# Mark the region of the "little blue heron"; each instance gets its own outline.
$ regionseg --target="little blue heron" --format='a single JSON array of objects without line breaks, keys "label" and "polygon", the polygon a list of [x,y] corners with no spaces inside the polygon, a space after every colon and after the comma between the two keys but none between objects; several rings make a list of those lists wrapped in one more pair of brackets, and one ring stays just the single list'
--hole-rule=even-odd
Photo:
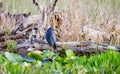
[{"label": "little blue heron", "polygon": [[48,29],[46,33],[46,39],[49,45],[52,46],[53,49],[56,50],[56,35],[55,35],[53,27],[52,27],[48,28]]}]

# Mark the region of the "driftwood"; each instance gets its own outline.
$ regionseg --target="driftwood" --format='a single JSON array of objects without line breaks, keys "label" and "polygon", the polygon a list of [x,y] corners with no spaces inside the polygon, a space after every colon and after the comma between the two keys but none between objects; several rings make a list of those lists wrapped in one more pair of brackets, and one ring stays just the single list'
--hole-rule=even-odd
[{"label": "driftwood", "polygon": [[4,36],[0,38],[0,42],[2,42],[6,40],[14,40],[19,39],[24,37],[23,34],[17,34],[15,35],[11,36],[13,35],[9,36]]},{"label": "driftwood", "polygon": [[[86,54],[91,53],[96,53],[100,52],[98,53],[104,52],[109,49],[110,50],[114,50],[119,52],[120,50],[120,46],[116,46],[110,45],[104,43],[90,42],[57,42],[57,50],[55,50],[59,53],[61,53],[61,52],[64,48],[67,49],[73,50],[75,53],[75,54],[79,55],[77,54],[81,55],[82,53],[82,55],[88,53]],[[51,49],[51,48],[46,42],[42,43],[40,42],[38,43],[32,43],[34,44],[28,43],[18,44],[17,47],[19,48],[28,47],[32,47],[36,50],[40,50],[41,51],[47,49]]]}]

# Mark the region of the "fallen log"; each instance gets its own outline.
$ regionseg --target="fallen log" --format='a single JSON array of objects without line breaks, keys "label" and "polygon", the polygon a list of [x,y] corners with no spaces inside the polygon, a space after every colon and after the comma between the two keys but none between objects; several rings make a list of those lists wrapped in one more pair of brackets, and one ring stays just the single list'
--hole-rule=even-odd
[{"label": "fallen log", "polygon": [[15,34],[17,35],[5,36],[4,36],[0,38],[0,42],[4,42],[6,40],[12,40],[10,39],[14,40],[22,38],[24,38],[24,35],[22,34]]},{"label": "fallen log", "polygon": [[[113,50],[119,52],[120,50],[120,46],[116,46],[103,43],[91,42],[57,42],[57,50],[55,50],[59,53],[61,53],[61,50],[62,52],[64,48],[64,50],[69,49],[74,51],[74,53],[78,55],[79,54],[83,54],[94,53],[98,53],[105,52],[107,50]],[[51,49],[51,47],[46,43],[42,44],[44,43],[38,43],[40,44],[36,43],[33,44],[29,43],[25,43],[23,44],[19,44],[18,43],[17,48],[28,47],[32,47],[35,49],[33,50],[38,50],[42,51],[46,49]]]}]

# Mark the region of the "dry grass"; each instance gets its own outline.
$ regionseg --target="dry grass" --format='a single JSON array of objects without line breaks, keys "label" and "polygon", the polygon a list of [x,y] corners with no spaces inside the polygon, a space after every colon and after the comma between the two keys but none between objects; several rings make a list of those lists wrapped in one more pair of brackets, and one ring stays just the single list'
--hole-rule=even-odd
[{"label": "dry grass", "polygon": [[[90,1],[88,0],[82,1],[76,0],[72,1],[74,0],[68,0],[70,1],[67,0],[67,3],[65,3],[61,1],[61,3],[64,3],[64,5],[68,3],[68,8],[66,8],[65,12],[67,17],[65,18],[67,19],[63,21],[70,20],[64,23],[63,24],[64,28],[62,33],[61,31],[61,37],[63,40],[63,41],[67,40],[65,41],[80,41],[87,40],[87,41],[89,40],[99,42],[103,42],[113,44],[113,43],[116,44],[120,44],[120,34],[119,17],[119,11],[120,11],[119,7],[120,1],[118,0],[111,1],[107,0],[100,0],[98,1],[94,0]],[[82,36],[81,30],[81,26],[83,23],[87,23],[88,25],[87,29],[89,30],[87,31],[85,31],[86,36],[85,34],[84,39]],[[89,28],[94,30],[90,31]]]},{"label": "dry grass", "polygon": [[[103,42],[113,44],[120,44],[120,25],[119,27],[120,19],[120,13],[119,15],[120,9],[120,5],[119,7],[120,1],[118,0],[113,0],[115,1],[109,0],[74,0],[59,0],[55,9],[58,12],[60,12],[60,17],[62,21],[62,23],[60,27],[61,30],[60,35],[59,41],[90,41],[88,40],[99,42]],[[39,13],[36,7],[32,4],[32,0],[3,0],[4,6],[4,10],[9,11],[12,13],[23,12],[32,12],[32,14],[37,14]],[[87,23],[88,25],[88,29],[84,31],[85,36],[83,36],[83,32],[81,31],[81,27],[83,23]],[[45,5],[47,2],[43,0],[41,0],[40,1],[40,3],[42,3],[42,5]],[[94,30],[89,30],[89,28]],[[43,3],[42,2],[43,1]]]}]

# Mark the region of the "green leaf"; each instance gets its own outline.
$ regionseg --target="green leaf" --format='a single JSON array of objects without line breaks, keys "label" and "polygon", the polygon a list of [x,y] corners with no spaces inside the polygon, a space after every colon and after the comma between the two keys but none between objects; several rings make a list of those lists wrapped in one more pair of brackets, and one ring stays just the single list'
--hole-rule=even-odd
[{"label": "green leaf", "polygon": [[42,54],[35,52],[31,51],[33,52],[29,52],[28,55],[27,53],[28,57],[31,57],[37,60],[43,60],[43,58]]},{"label": "green leaf", "polygon": [[21,55],[16,54],[7,52],[5,52],[5,56],[9,61],[14,62],[19,62],[24,60]]},{"label": "green leaf", "polygon": [[70,57],[75,56],[75,55],[72,50],[66,50],[65,52],[67,57]]},{"label": "green leaf", "polygon": [[43,53],[44,59],[52,57],[54,54],[54,53],[49,50],[44,50]]}]

